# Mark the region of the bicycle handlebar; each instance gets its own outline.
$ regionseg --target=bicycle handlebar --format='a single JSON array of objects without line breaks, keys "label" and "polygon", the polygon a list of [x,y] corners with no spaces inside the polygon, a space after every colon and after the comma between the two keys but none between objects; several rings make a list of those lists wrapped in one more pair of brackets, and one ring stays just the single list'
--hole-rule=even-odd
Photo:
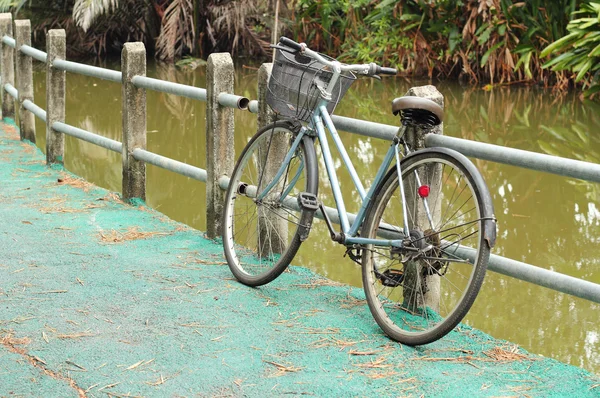
[{"label": "bicycle handlebar", "polygon": [[398,74],[398,70],[396,68],[384,67],[379,67],[378,65],[379,71],[378,70],[377,74],[392,75],[396,75]]},{"label": "bicycle handlebar", "polygon": [[325,58],[320,54],[310,49],[303,43],[298,43],[286,37],[282,36],[279,41],[280,44],[301,52],[305,55],[318,61],[326,65],[334,68],[337,66],[343,71],[349,71],[369,76],[376,76],[381,74],[390,75],[396,75],[398,72],[396,68],[382,67],[374,63],[368,64],[355,64],[351,65],[347,64],[342,64],[335,60],[332,61]]},{"label": "bicycle handlebar", "polygon": [[286,37],[284,37],[282,36],[279,41],[282,44],[288,47],[295,49],[295,50],[302,51],[302,45]]}]

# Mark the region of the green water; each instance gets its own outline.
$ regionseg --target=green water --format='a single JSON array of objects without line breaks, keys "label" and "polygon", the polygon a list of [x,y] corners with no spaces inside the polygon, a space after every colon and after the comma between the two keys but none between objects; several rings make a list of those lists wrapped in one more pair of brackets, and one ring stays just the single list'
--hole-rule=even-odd
[{"label": "green water", "polygon": [[[490,187],[498,220],[498,241],[493,253],[594,282],[600,284],[600,185],[489,162],[474,160]],[[582,103],[573,95],[558,96],[549,91],[531,88],[497,89],[489,93],[473,87],[462,87],[453,82],[439,82],[436,87],[445,95],[446,117],[444,127],[447,135],[593,162],[600,163],[600,104]],[[599,305],[497,274],[489,271],[481,292],[466,320],[470,324],[496,337],[514,342],[533,352],[600,373],[600,338]],[[165,94],[148,92],[148,150],[205,169],[205,103]],[[121,141],[121,85],[82,76],[67,74],[66,123]],[[205,231],[205,188],[204,184],[149,165],[147,171],[147,203],[173,219]],[[406,92],[409,87],[424,84],[428,82],[386,79],[384,83],[368,80],[357,81],[338,107],[337,114],[390,124],[399,122],[390,113],[392,99]],[[121,155],[67,136],[65,151],[66,168],[100,186],[116,191],[121,191]],[[344,249],[330,242],[324,223],[319,221],[294,262],[309,267],[330,278],[357,286],[361,284],[359,267],[346,258],[342,259]],[[359,173],[368,187],[390,143],[379,140],[343,133],[342,138]],[[150,66],[148,76],[205,88],[204,68],[186,72],[169,66]],[[239,110],[236,114],[236,153],[240,152],[256,129],[256,116]],[[235,93],[256,99],[256,69],[239,65]],[[357,211],[359,197],[340,159],[336,160],[341,187],[349,211]],[[35,73],[35,102],[45,108],[45,73],[39,69]],[[320,199],[331,207],[333,202],[324,167],[320,164]],[[38,147],[45,148],[45,126],[37,120]]]}]

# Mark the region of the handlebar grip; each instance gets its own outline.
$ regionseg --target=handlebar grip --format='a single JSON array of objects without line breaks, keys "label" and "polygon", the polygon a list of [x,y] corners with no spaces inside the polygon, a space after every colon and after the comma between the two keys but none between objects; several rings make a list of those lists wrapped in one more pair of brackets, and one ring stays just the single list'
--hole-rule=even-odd
[{"label": "handlebar grip", "polygon": [[392,75],[396,75],[398,74],[398,70],[396,68],[382,67],[378,67],[378,71],[377,74]]},{"label": "handlebar grip", "polygon": [[302,50],[302,46],[298,43],[286,37],[284,37],[282,36],[278,42],[286,46],[294,49],[300,51]]}]

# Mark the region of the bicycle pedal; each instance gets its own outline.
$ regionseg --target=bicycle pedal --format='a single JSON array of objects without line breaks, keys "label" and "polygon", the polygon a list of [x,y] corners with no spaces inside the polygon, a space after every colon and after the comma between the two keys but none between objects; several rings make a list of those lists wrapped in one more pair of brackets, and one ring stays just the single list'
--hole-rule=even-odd
[{"label": "bicycle pedal", "polygon": [[404,270],[388,269],[378,275],[378,276],[382,284],[387,287],[397,287],[401,285],[404,279]]},{"label": "bicycle pedal", "polygon": [[298,203],[301,208],[305,210],[315,211],[319,209],[319,204],[316,195],[306,192],[301,192],[298,196]]}]

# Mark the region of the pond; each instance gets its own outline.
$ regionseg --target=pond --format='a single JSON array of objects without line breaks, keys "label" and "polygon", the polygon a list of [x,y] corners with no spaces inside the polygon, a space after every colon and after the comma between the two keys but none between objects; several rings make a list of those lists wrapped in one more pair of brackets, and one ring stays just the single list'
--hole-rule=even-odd
[{"label": "pond", "polygon": [[[600,185],[539,172],[473,159],[490,187],[498,220],[498,238],[493,253],[600,284]],[[443,131],[446,135],[592,162],[600,164],[600,104],[580,101],[573,93],[560,95],[534,87],[499,88],[489,91],[448,81],[434,83],[444,95],[446,115]],[[530,351],[600,373],[600,305],[488,271],[482,290],[464,322],[496,337],[517,343]],[[148,150],[205,169],[205,103],[161,93],[147,92]],[[121,141],[121,85],[78,75],[67,74],[66,123]],[[147,203],[153,208],[196,229],[205,230],[205,184],[152,166],[147,166]],[[382,82],[364,79],[354,84],[336,110],[336,114],[394,125],[399,122],[391,113],[391,100],[413,87],[430,82],[389,77]],[[343,248],[331,242],[324,222],[317,221],[308,241],[304,243],[293,263],[305,266],[328,278],[361,287],[360,267],[347,258],[342,258]],[[68,170],[104,188],[121,192],[121,158],[118,154],[66,136],[65,165]],[[368,187],[388,147],[389,142],[341,132],[342,139],[362,179]],[[182,70],[170,65],[153,65],[148,66],[148,76],[205,88],[205,69]],[[236,110],[236,151],[238,155],[256,130],[256,115]],[[256,67],[238,64],[235,94],[256,98]],[[357,211],[359,197],[339,158],[334,157],[348,211]],[[37,68],[34,73],[35,102],[45,109],[45,71]],[[319,197],[326,205],[333,206],[331,190],[325,182],[325,167],[321,161]],[[45,126],[38,119],[36,123],[38,147],[45,148]]]}]

